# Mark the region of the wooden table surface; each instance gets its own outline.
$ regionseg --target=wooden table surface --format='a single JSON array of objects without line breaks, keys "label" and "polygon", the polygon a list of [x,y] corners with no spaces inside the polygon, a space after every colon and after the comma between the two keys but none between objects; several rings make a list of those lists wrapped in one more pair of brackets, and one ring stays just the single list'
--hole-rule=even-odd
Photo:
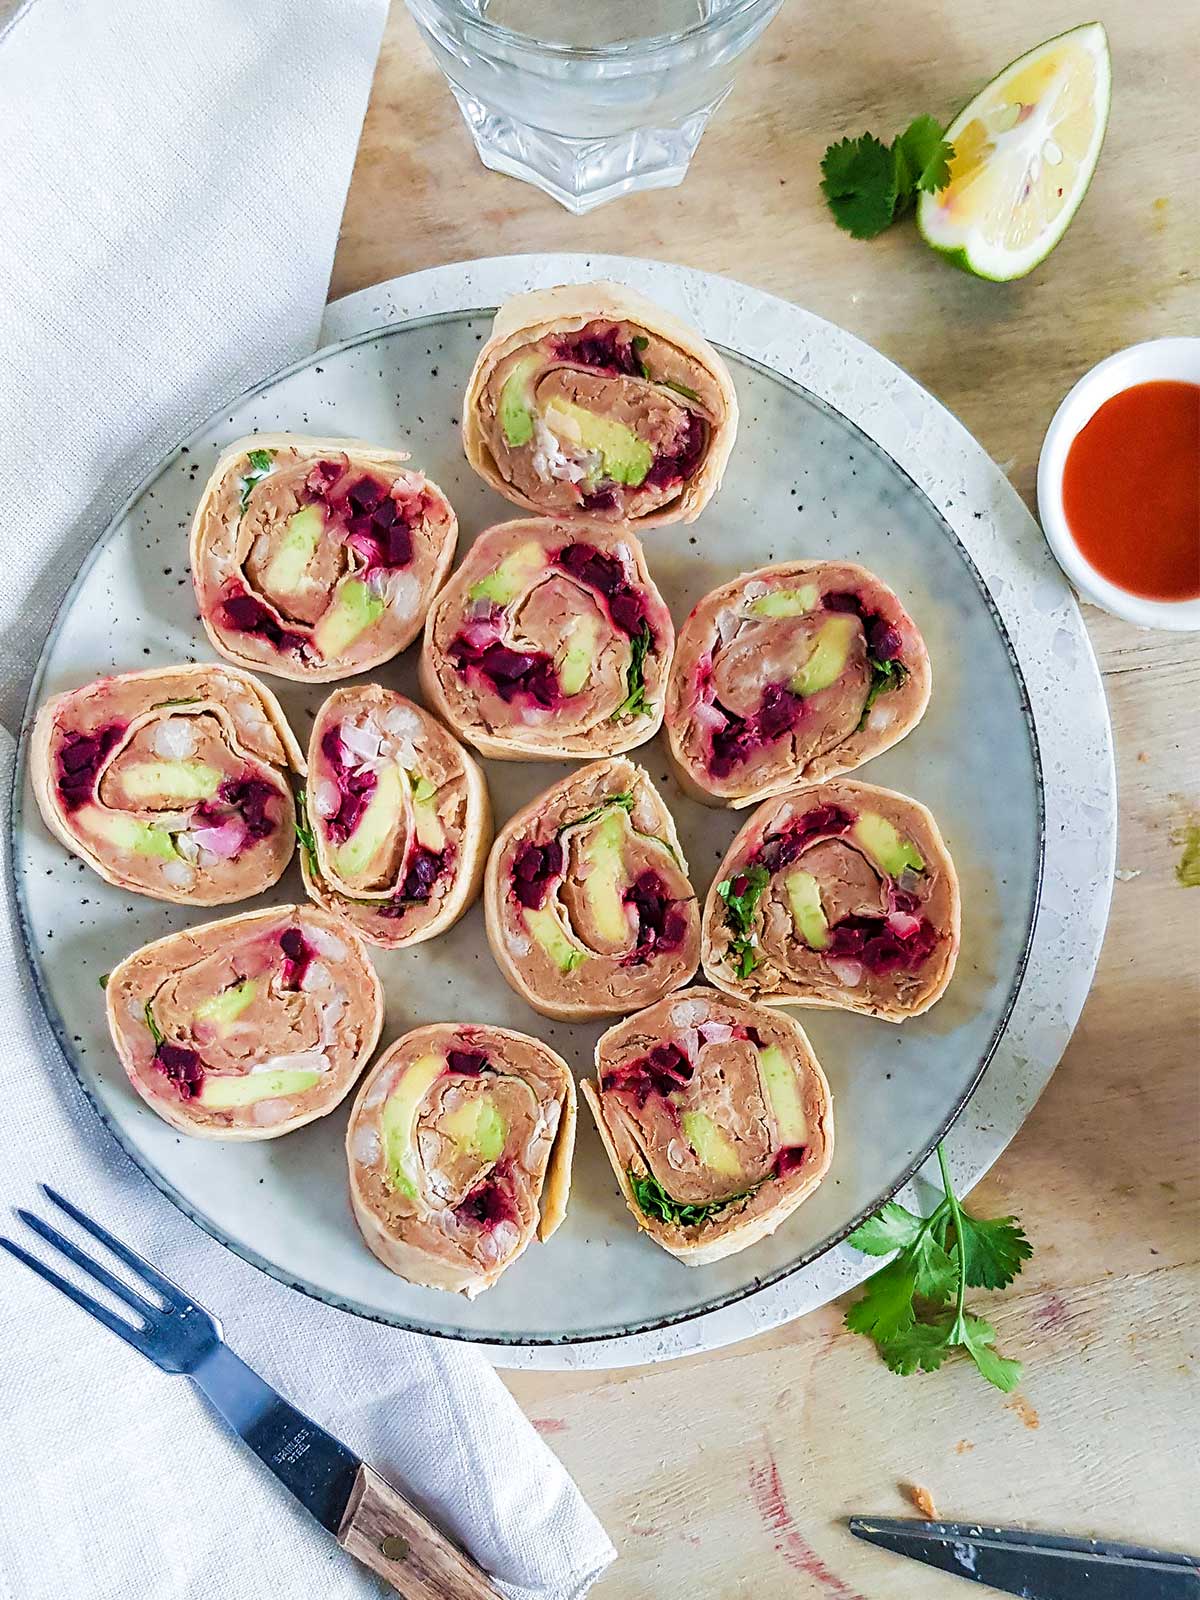
[{"label": "wooden table surface", "polygon": [[[1028,1364],[1021,1392],[1006,1399],[962,1364],[905,1380],[888,1373],[865,1340],[844,1332],[837,1304],[766,1336],[707,1356],[629,1372],[510,1376],[512,1391],[564,1461],[612,1535],[621,1559],[593,1592],[603,1600],[724,1600],[781,1595],[839,1600],[956,1600],[959,1581],[856,1543],[841,1523],[850,1511],[904,1514],[906,1483],[926,1486],[942,1516],[1035,1524],[1199,1550],[1197,1371],[1200,893],[1177,882],[1178,833],[1200,810],[1200,655],[1195,636],[1142,632],[1086,607],[1115,725],[1120,793],[1120,878],[1096,984],[1067,1054],[1031,1118],[972,1199],[981,1214],[1019,1213],[1036,1249],[1011,1291],[988,1299],[1002,1348]],[[1032,505],[1039,440],[1061,396],[1083,370],[1115,349],[1146,337],[1200,331],[1200,120],[1195,113],[1200,7],[1111,0],[1101,10],[1114,53],[1115,92],[1107,145],[1085,206],[1054,256],[1027,281],[1005,287],[976,281],[941,264],[905,225],[866,245],[833,226],[817,188],[819,158],[830,139],[871,127],[885,138],[920,111],[946,116],[1009,58],[1090,14],[1052,0],[901,0],[825,11],[791,0],[751,56],[680,189],[628,198],[576,219],[534,189],[481,168],[450,96],[399,3],[393,7],[345,215],[330,296],[437,263],[512,252],[591,249],[662,258],[730,275],[793,300],[852,330],[909,371],[967,424]]]}]

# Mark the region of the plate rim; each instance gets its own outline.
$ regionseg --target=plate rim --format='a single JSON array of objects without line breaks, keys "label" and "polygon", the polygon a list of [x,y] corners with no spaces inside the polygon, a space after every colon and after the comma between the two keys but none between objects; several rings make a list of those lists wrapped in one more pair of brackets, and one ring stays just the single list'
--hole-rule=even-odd
[{"label": "plate rim", "polygon": [[[237,1240],[182,1194],[107,1112],[74,1051],[68,1029],[50,993],[35,952],[26,894],[26,874],[15,857],[11,883],[23,951],[35,990],[65,1064],[102,1125],[132,1162],[186,1218],[231,1252],[279,1283],[344,1313],[401,1330],[503,1352],[561,1350],[639,1338],[671,1330],[728,1309],[781,1284],[838,1247],[858,1225],[896,1195],[914,1178],[961,1117],[1000,1047],[1027,976],[1045,880],[1047,806],[1040,742],[1028,684],[1009,629],[973,554],[932,497],[890,450],[832,401],[770,363],[715,340],[718,348],[785,386],[834,417],[881,455],[935,516],[974,583],[1000,636],[1017,688],[1034,770],[1037,819],[1036,866],[1023,943],[997,1020],[967,1084],[931,1140],[892,1182],[844,1226],[816,1243],[785,1266],[691,1309],[595,1332],[524,1336],[463,1330],[421,1322],[349,1299],[285,1271],[245,1242]],[[248,403],[283,381],[345,351],[418,328],[494,315],[496,306],[483,305],[429,311],[367,328],[286,364],[213,410],[155,463],[109,519],[85,555],[55,609],[42,642],[22,713],[8,814],[14,846],[24,814],[29,742],[48,659],[76,594],[93,566],[133,507],[194,442],[211,434],[226,410]]]}]

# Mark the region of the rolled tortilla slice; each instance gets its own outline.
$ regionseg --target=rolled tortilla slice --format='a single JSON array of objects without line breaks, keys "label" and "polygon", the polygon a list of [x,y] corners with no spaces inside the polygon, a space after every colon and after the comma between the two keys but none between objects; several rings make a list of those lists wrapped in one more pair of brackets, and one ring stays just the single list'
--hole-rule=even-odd
[{"label": "rolled tortilla slice", "polygon": [[421,474],[404,468],[405,453],[350,440],[282,434],[249,436],[234,443],[220,457],[201,498],[191,529],[191,567],[201,618],[215,649],[229,661],[300,681],[323,682],[352,676],[390,659],[412,642],[452,561],[457,535],[457,518],[441,490]]},{"label": "rolled tortilla slice", "polygon": [[665,683],[675,636],[669,612],[650,576],[640,544],[628,531],[537,518],[500,524],[482,533],[429,612],[420,664],[421,685],[431,707],[484,755],[501,759],[539,759],[616,754],[648,741],[661,725]]},{"label": "rolled tortilla slice", "polygon": [[309,895],[375,946],[397,948],[417,944],[451,927],[477,897],[492,836],[491,810],[486,784],[478,764],[435,719],[398,693],[375,685],[335,690],[317,713],[309,745],[309,782],[300,826],[302,872]]},{"label": "rolled tortilla slice", "polygon": [[155,1112],[180,1131],[212,1140],[259,1140],[277,1137],[327,1114],[346,1096],[375,1047],[383,1021],[383,994],[362,942],[325,913],[310,906],[284,906],[239,915],[170,935],[133,953],[113,969],[106,986],[108,1023],[119,1057],[134,1088]]},{"label": "rolled tortilla slice", "polygon": [[932,815],[920,803],[895,792],[846,779],[805,787],[760,806],[735,838],[710,889],[704,912],[703,962],[706,975],[723,990],[768,1005],[797,1005],[850,1010],[896,1022],[924,1012],[942,995],[953,973],[960,940],[960,893],[954,865]]},{"label": "rolled tortilla slice", "polygon": [[863,567],[839,562],[795,562],[757,569],[719,587],[699,602],[681,628],[667,693],[666,725],[673,759],[686,789],[706,804],[744,807],[796,785],[849,771],[898,742],[921,720],[930,695],[930,665],[922,636],[894,593]]},{"label": "rolled tortilla slice", "polygon": [[627,759],[617,758],[584,767],[551,787],[513,817],[500,832],[488,862],[485,885],[485,915],[489,941],[500,970],[512,988],[544,1016],[571,1021],[625,1012],[657,999],[686,983],[698,966],[700,914],[673,819],[645,771]]},{"label": "rolled tortilla slice", "polygon": [[666,999],[610,1028],[596,1044],[596,1081],[581,1083],[622,1193],[639,1227],[663,1248],[689,1266],[709,1264],[745,1248],[773,1232],[816,1188],[832,1161],[834,1135],[831,1093],[803,1030],[794,1020],[699,986]]},{"label": "rolled tortilla slice", "polygon": [[646,526],[695,519],[719,486],[735,437],[738,414],[736,393],[726,364],[713,347],[681,319],[623,284],[597,282],[536,291],[515,297],[501,308],[471,376],[463,412],[464,447],[470,464],[495,489],[525,510],[552,515],[581,514]]},{"label": "rolled tortilla slice", "polygon": [[53,697],[39,709],[30,744],[31,781],[45,821],[67,848],[113,885],[167,901],[197,905],[221,905],[253,896],[278,881],[293,853],[295,813],[288,771],[304,772],[304,759],[273,694],[247,672],[218,665],[180,666],[120,674]]},{"label": "rolled tortilla slice", "polygon": [[564,1219],[569,1191],[576,1116],[575,1085],[567,1064],[545,1044],[518,1032],[492,1026],[442,1023],[421,1027],[400,1038],[386,1051],[361,1087],[349,1119],[347,1146],[352,1207],[367,1246],[391,1270],[411,1283],[475,1296],[493,1285],[535,1237],[545,1242]]}]

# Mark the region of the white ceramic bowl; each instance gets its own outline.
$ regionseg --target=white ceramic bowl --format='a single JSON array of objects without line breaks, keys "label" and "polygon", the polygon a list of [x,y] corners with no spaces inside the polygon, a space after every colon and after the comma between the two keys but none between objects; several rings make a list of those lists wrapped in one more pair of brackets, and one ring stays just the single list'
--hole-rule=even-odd
[{"label": "white ceramic bowl", "polygon": [[1133,385],[1154,380],[1175,380],[1200,383],[1200,337],[1171,337],[1135,344],[1106,358],[1080,378],[1061,403],[1047,430],[1039,459],[1037,491],[1040,520],[1048,542],[1061,567],[1083,596],[1111,613],[1140,626],[1177,630],[1200,630],[1200,598],[1175,601],[1152,600],[1132,594],[1101,575],[1082,554],[1066,520],[1062,496],[1063,471],[1068,452],[1076,436],[1106,401]]}]

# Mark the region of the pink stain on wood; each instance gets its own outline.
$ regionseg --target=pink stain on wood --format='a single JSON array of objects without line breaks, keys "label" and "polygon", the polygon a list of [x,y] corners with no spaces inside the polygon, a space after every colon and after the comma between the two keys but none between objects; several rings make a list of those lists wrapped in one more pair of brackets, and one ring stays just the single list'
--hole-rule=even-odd
[{"label": "pink stain on wood", "polygon": [[862,1596],[834,1574],[795,1525],[784,1493],[776,1460],[769,1453],[766,1461],[752,1462],[749,1481],[752,1496],[761,1518],[773,1537],[775,1551],[795,1570],[812,1578],[837,1600],[863,1600]]},{"label": "pink stain on wood", "polygon": [[532,1425],[539,1434],[555,1434],[567,1431],[567,1424],[563,1419],[555,1418],[531,1418]]},{"label": "pink stain on wood", "polygon": [[1039,1329],[1046,1332],[1056,1332],[1065,1327],[1069,1320],[1070,1314],[1066,1303],[1060,1294],[1052,1293],[1045,1298],[1034,1314],[1034,1321]]}]

